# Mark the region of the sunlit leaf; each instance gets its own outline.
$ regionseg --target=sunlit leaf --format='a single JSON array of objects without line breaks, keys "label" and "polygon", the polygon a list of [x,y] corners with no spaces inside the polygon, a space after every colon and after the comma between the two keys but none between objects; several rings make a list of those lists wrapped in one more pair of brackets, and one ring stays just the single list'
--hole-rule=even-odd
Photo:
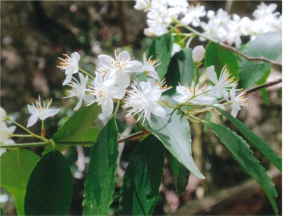
[{"label": "sunlit leaf", "polygon": [[22,149],[17,149],[15,150],[8,151],[1,155],[0,159],[1,161],[0,165],[1,169],[1,178],[0,185],[5,188],[11,193],[15,201],[16,210],[18,215],[24,215],[24,201],[26,192],[26,188],[28,180],[33,169],[40,157],[30,151]]},{"label": "sunlit leaf", "polygon": [[90,155],[90,161],[89,166],[87,170],[87,178],[85,182],[85,190],[83,204],[83,215],[106,215],[113,200],[113,195],[114,193],[117,167],[118,149],[118,131],[114,116],[101,130],[96,140],[95,144],[92,148]]},{"label": "sunlit leaf", "polygon": [[260,164],[258,160],[254,157],[253,153],[248,145],[245,140],[244,140],[234,132],[233,132],[224,126],[213,123],[207,124],[220,140],[223,145],[229,150],[233,157],[240,165],[242,170],[256,180],[266,194],[276,214],[278,214],[278,209],[275,198],[276,200],[277,193],[273,183],[270,178],[266,173],[264,168]]},{"label": "sunlit leaf", "polygon": [[63,126],[59,128],[57,132],[55,133],[53,138],[54,142],[58,144],[59,140],[61,144],[63,142],[74,141],[79,141],[81,136],[84,136],[92,125],[101,111],[100,112],[100,107],[96,104],[92,104],[92,105],[85,107],[83,107],[73,114],[69,119]]},{"label": "sunlit leaf", "polygon": [[[281,58],[282,54],[282,33],[276,32],[271,32],[260,35],[258,35],[255,40],[249,42],[245,48],[244,53],[245,54],[251,57],[259,57],[263,56],[272,60],[277,60]],[[249,61],[243,58],[242,59],[240,65],[240,78],[239,85],[245,89],[249,88],[256,84],[266,73],[268,73],[271,68],[271,64],[260,61]]]},{"label": "sunlit leaf", "polygon": [[121,215],[151,215],[154,209],[155,204],[159,193],[159,188],[161,184],[161,180],[163,175],[164,158],[163,155],[163,145],[157,138],[152,135],[150,135],[140,143],[133,153],[131,157],[124,176],[123,186],[121,190],[120,206],[119,213]]},{"label": "sunlit leaf", "polygon": [[25,211],[26,215],[66,215],[71,202],[72,192],[72,175],[67,161],[63,155],[59,151],[55,150],[48,153],[41,158],[36,165],[33,170],[28,181],[26,194],[25,201]]},{"label": "sunlit leaf", "polygon": [[190,128],[189,123],[185,116],[181,113],[179,111],[167,108],[165,117],[159,117],[151,114],[151,125],[146,121],[144,125],[146,129],[156,136],[160,140],[173,156],[197,177],[203,179],[204,177],[200,172],[194,162],[192,157],[191,142]]}]

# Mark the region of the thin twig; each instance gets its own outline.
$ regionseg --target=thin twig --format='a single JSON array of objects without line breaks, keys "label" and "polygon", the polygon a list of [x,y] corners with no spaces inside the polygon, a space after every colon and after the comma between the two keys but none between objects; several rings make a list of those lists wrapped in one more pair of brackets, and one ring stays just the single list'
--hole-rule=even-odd
[{"label": "thin twig", "polygon": [[[282,78],[279,78],[279,79],[265,83],[266,84],[259,85],[248,89],[243,92],[246,92],[248,94],[259,90],[265,88],[278,84],[278,83],[282,82]],[[218,102],[221,104],[225,102],[227,101],[224,99],[223,99]],[[237,92],[237,95],[241,93],[240,91],[238,94]]]},{"label": "thin twig", "polygon": [[120,138],[118,141],[119,143],[128,141],[133,140],[135,140],[144,136],[145,135],[151,133],[145,130],[144,130],[130,135],[129,136],[124,138]]},{"label": "thin twig", "polygon": [[195,34],[208,40],[218,44],[224,48],[230,50],[243,57],[249,61],[263,61],[271,64],[274,65],[278,66],[282,68],[282,63],[274,61],[270,59],[263,57],[264,56],[258,57],[251,57],[244,54],[235,48],[228,45],[224,43],[217,41],[217,40],[203,34],[197,31],[189,26],[183,25],[179,20],[175,19],[173,20],[175,20],[177,24],[181,24],[182,26],[183,27]]},{"label": "thin twig", "polygon": [[275,61],[272,60],[264,57],[263,56],[259,57],[251,57],[246,55],[235,48],[225,44],[221,42],[222,43],[218,43],[219,45],[228,50],[230,50],[239,55],[243,57],[249,61],[263,61],[269,63],[273,65],[278,66],[282,68],[282,63]]}]

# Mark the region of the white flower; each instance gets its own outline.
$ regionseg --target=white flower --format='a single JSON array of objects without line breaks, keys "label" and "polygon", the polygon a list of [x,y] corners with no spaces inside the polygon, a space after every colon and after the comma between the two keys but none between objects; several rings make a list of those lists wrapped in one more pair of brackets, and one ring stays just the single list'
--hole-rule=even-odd
[{"label": "white flower", "polygon": [[55,115],[59,112],[59,109],[49,109],[50,105],[51,105],[52,99],[51,99],[46,106],[44,100],[42,105],[41,102],[40,96],[38,96],[38,100],[35,101],[35,106],[34,104],[30,105],[27,105],[29,110],[30,114],[32,114],[28,120],[28,124],[27,127],[29,127],[35,124],[39,117],[40,120],[44,120],[49,117],[51,117]]},{"label": "white flower", "polygon": [[225,42],[229,31],[230,18],[226,11],[220,8],[217,12],[216,16],[215,13],[211,11],[208,11],[207,16],[209,19],[208,23],[201,22],[201,27],[205,30],[204,35],[211,37],[222,42]]},{"label": "white flower", "polygon": [[155,34],[154,29],[149,28],[145,28],[144,31],[144,35],[149,36],[147,37],[151,37],[155,36]]},{"label": "white flower", "polygon": [[182,50],[181,49],[181,48],[179,44],[175,43],[173,43],[171,54],[172,57],[175,53],[176,53]]},{"label": "white flower", "polygon": [[223,95],[224,99],[228,100],[228,90],[232,87],[236,86],[236,81],[233,80],[233,78],[229,78],[230,76],[229,70],[227,69],[226,65],[225,65],[222,70],[218,81],[217,76],[217,75],[215,71],[214,66],[211,66],[207,68],[207,75],[209,79],[214,85],[211,90],[211,94],[213,97],[220,98],[221,98]]},{"label": "white flower", "polygon": [[136,0],[136,3],[134,7],[136,10],[146,10],[149,6],[150,5],[148,0]]},{"label": "white flower", "polygon": [[13,142],[14,141],[10,140],[11,135],[13,134],[16,128],[16,126],[7,127],[6,123],[5,122],[1,122],[0,125],[0,142],[1,146],[3,144],[9,144]]},{"label": "white flower", "polygon": [[93,102],[97,102],[100,106],[101,105],[103,115],[106,117],[110,116],[113,112],[113,106],[114,108],[113,102],[114,104],[113,99],[121,99],[125,96],[126,90],[113,84],[112,82],[112,78],[106,75],[104,78],[97,72],[94,73],[96,73],[96,77],[94,83],[94,87],[91,87],[91,90],[89,90],[91,94],[96,96],[96,100]]},{"label": "white flower", "polygon": [[0,108],[0,122],[3,122],[5,119],[7,115],[6,116],[6,112],[1,106]]},{"label": "white flower", "polygon": [[156,36],[160,36],[168,32],[168,29],[167,29],[172,21],[171,15],[168,9],[168,7],[166,3],[166,1],[153,1],[150,8],[148,13],[147,14],[147,23],[149,27],[150,31],[149,29],[148,32],[153,32]]},{"label": "white flower", "polygon": [[153,78],[158,80],[160,79],[157,72],[155,71],[155,67],[159,66],[160,64],[161,63],[156,64],[158,60],[151,60],[152,56],[147,60],[146,58],[146,54],[144,52],[143,57],[143,68],[142,66],[141,71],[144,71],[148,73],[147,75],[148,75]]},{"label": "white flower", "polygon": [[258,7],[258,9],[257,9],[253,12],[253,16],[258,19],[260,19],[268,17],[275,17],[279,15],[281,13],[277,12],[273,13],[275,10],[277,6],[277,4],[272,3],[267,6],[267,5],[262,2],[261,3]]},{"label": "white flower", "polygon": [[204,47],[200,45],[201,46],[196,46],[193,50],[192,57],[194,62],[197,63],[201,62],[204,57],[205,51]]},{"label": "white flower", "polygon": [[126,88],[129,86],[130,82],[130,77],[128,73],[137,72],[139,72],[143,66],[141,62],[135,60],[131,61],[130,58],[131,60],[130,54],[126,51],[121,52],[117,57],[116,52],[115,50],[115,61],[112,57],[105,55],[99,55],[98,58],[103,67],[110,70],[107,74],[111,73],[110,77],[111,77],[116,80],[115,81],[118,86],[122,88]]},{"label": "white flower", "polygon": [[146,118],[150,125],[151,123],[151,113],[157,116],[164,117],[165,115],[165,111],[163,107],[157,103],[159,100],[163,91],[163,88],[161,84],[153,85],[153,83],[149,82],[140,82],[139,87],[135,81],[131,86],[132,89],[128,91],[128,95],[125,99],[125,103],[124,108],[131,108],[128,112],[127,117],[132,116],[139,114],[138,120],[142,117],[144,118],[143,123]]},{"label": "white flower", "polygon": [[183,24],[187,25],[192,24],[192,26],[196,27],[200,26],[200,17],[204,17],[206,14],[205,7],[198,4],[195,8],[193,5],[188,5],[188,9],[187,12],[184,17],[180,20]]},{"label": "white flower", "polygon": [[75,80],[67,85],[73,89],[68,91],[68,96],[64,97],[65,98],[75,97],[79,98],[79,101],[74,110],[78,110],[81,107],[83,99],[87,104],[88,104],[95,100],[94,99],[92,95],[86,94],[86,87],[88,79],[88,78],[87,74],[84,78],[83,74],[79,73],[80,81],[80,82],[76,79],[73,76],[73,80]]},{"label": "white flower", "polygon": [[56,67],[58,67],[65,70],[66,79],[64,80],[63,85],[64,85],[70,82],[73,74],[78,72],[79,71],[79,67],[78,63],[80,59],[80,55],[76,52],[75,52],[71,54],[71,57],[70,57],[66,54],[62,54],[67,57],[64,59],[63,59],[59,57],[60,61],[61,60],[63,61],[59,64],[61,65]]},{"label": "white flower", "polygon": [[[188,85],[182,86],[180,85],[176,87],[176,91],[181,95],[174,96],[173,99],[179,103],[184,103],[189,101],[190,103],[195,104],[201,104],[205,105],[212,104],[215,99],[215,98],[205,95],[204,88],[206,87],[201,88],[200,90],[199,85],[199,84],[195,87],[194,88],[194,84],[192,81],[191,87],[186,86]],[[194,90],[195,92],[195,97],[194,94]]]},{"label": "white flower", "polygon": [[231,112],[231,116],[232,114],[235,118],[238,112],[241,108],[240,106],[248,106],[247,98],[245,98],[246,94],[246,92],[243,92],[236,96],[235,95],[236,89],[235,89],[236,88],[235,86],[231,89],[230,94],[231,100],[229,101],[231,104],[232,111]]}]

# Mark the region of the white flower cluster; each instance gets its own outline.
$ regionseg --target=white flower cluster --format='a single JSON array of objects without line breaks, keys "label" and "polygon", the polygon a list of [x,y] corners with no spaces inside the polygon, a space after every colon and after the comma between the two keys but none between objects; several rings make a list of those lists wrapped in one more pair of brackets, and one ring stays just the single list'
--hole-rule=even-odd
[{"label": "white flower cluster", "polygon": [[[268,32],[282,31],[282,16],[280,16],[279,12],[274,12],[277,6],[276,4],[269,4],[268,6],[262,2],[254,12],[253,11],[254,20],[252,20],[247,17],[242,18],[236,14],[230,15],[222,9],[219,9],[215,15],[215,11],[210,11],[206,12],[204,6],[198,4],[197,6],[189,5],[186,0],[136,0],[135,9],[147,11],[147,20],[148,28],[144,29],[144,34],[147,36],[160,36],[168,32],[168,29],[173,22],[174,24],[174,19],[180,18],[180,22],[184,25],[191,25],[195,27],[201,26],[204,31],[203,35],[214,39],[221,42],[225,42],[230,45],[235,44],[236,48],[241,45],[241,36],[245,36],[250,35],[253,39],[256,35]],[[205,16],[207,14],[208,22],[206,23],[201,21],[200,18]]]},{"label": "white flower cluster", "polygon": [[[152,113],[159,116],[165,116],[165,110],[157,103],[159,100],[162,92],[169,88],[161,86],[165,83],[159,83],[159,77],[154,68],[159,65],[156,60],[152,60],[150,56],[148,60],[145,55],[143,57],[143,63],[136,60],[131,60],[130,54],[126,51],[124,51],[117,55],[115,50],[115,59],[107,55],[99,55],[98,58],[102,66],[102,67],[96,70],[95,74],[95,78],[89,88],[87,87],[88,77],[84,77],[82,73],[78,72],[80,68],[76,66],[76,70],[73,70],[75,64],[77,66],[80,58],[76,58],[76,62],[73,61],[73,58],[68,57],[66,59],[62,60],[64,65],[59,67],[69,72],[64,72],[68,77],[75,73],[79,73],[80,81],[79,81],[73,77],[73,81],[66,83],[66,78],[63,84],[72,87],[72,90],[69,90],[66,98],[71,97],[75,97],[79,98],[79,102],[74,110],[80,109],[83,100],[88,105],[96,102],[101,106],[102,112],[105,117],[108,117],[112,115],[114,108],[114,100],[119,100],[125,97],[126,93],[130,96],[126,98],[124,107],[132,107],[132,111],[129,111],[129,115],[133,115],[139,113],[150,121],[150,114]],[[152,77],[146,82],[141,82],[139,86],[135,83],[131,84],[130,73],[135,73],[141,73],[145,72],[147,76]],[[132,90],[127,91],[128,86],[131,86]],[[74,52],[71,56],[78,56]],[[143,89],[146,87],[151,87],[147,90]],[[70,75],[70,70],[72,74]]]},{"label": "white flower cluster", "polygon": [[[103,115],[107,117],[112,115],[114,108],[114,100],[120,100],[124,98],[124,103],[123,107],[128,109],[127,117],[139,114],[138,120],[144,118],[142,122],[146,119],[150,123],[151,114],[162,117],[165,117],[165,109],[159,104],[161,95],[165,91],[171,88],[166,85],[164,80],[160,82],[159,77],[154,68],[159,65],[156,60],[146,59],[145,53],[143,59],[143,63],[136,60],[131,60],[130,55],[126,50],[117,55],[115,50],[115,59],[106,55],[99,55],[98,58],[103,68],[96,69],[95,78],[90,86],[87,88],[88,76],[84,77],[79,71],[80,82],[73,77],[74,82],[66,83],[73,89],[68,91],[68,97],[78,97],[79,101],[74,110],[80,109],[83,100],[88,105],[97,102],[101,107]],[[227,103],[232,105],[232,113],[235,117],[241,106],[247,106],[247,100],[243,95],[235,96],[236,88],[236,82],[230,76],[228,69],[224,67],[218,80],[213,66],[207,68],[207,76],[215,86],[205,92],[204,88],[199,88],[199,85],[195,86],[178,86],[176,90],[180,95],[174,97],[173,99],[179,103],[189,105],[189,104],[210,105],[214,104],[219,99],[223,98],[229,102]],[[205,49],[201,46],[197,46],[193,51],[192,57],[196,66],[203,60]],[[146,82],[142,80],[139,84],[134,81],[130,84],[131,81],[129,73],[135,73],[144,73],[150,77]],[[68,71],[68,61],[64,61],[66,64],[64,69]],[[70,67],[73,67],[73,61],[70,60]],[[229,93],[231,98],[229,101]],[[79,65],[77,60],[76,65]],[[127,89],[130,86],[130,90]]]},{"label": "white flower cluster", "polygon": [[235,118],[241,107],[239,106],[248,106],[247,99],[244,92],[236,96],[236,92],[241,90],[236,88],[238,82],[234,81],[225,65],[222,70],[219,79],[215,71],[214,66],[211,66],[206,69],[208,79],[215,85],[209,89],[205,90],[205,87],[201,88],[197,85],[192,82],[191,86],[186,85],[184,86],[177,86],[176,91],[180,94],[172,98],[179,103],[187,104],[210,105],[220,106],[222,109],[226,109],[221,104],[217,104],[217,100],[222,98],[226,100],[228,105],[229,103],[232,109],[231,113]]}]

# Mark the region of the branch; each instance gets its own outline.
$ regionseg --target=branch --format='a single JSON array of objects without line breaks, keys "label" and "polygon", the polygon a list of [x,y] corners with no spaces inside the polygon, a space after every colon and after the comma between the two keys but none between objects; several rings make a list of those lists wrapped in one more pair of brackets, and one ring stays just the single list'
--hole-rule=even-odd
[{"label": "branch", "polygon": [[[282,78],[279,78],[279,79],[265,83],[266,84],[259,85],[248,89],[244,91],[242,91],[242,92],[246,92],[248,94],[259,90],[265,88],[275,85],[281,82],[282,82]],[[219,101],[220,104],[226,102],[226,101],[227,100],[223,99]],[[239,95],[241,92],[240,92],[236,95]]]},{"label": "branch", "polygon": [[173,20],[177,21],[175,22],[181,25],[188,30],[195,34],[208,40],[218,44],[224,48],[236,53],[237,54],[241,56],[249,61],[262,61],[270,63],[270,64],[278,66],[282,68],[282,63],[277,62],[267,58],[263,57],[264,56],[258,57],[251,57],[244,54],[235,48],[218,41],[199,32],[189,26],[183,25],[179,20],[175,19]]},{"label": "branch", "polygon": [[246,90],[247,94],[260,90],[260,89],[269,87],[277,84],[281,82],[282,82],[282,78],[279,78],[279,79],[272,81],[266,83],[258,86],[256,86]]},{"label": "branch", "polygon": [[278,66],[282,68],[282,63],[275,61],[272,60],[264,57],[263,56],[259,57],[251,57],[246,55],[235,48],[225,44],[221,42],[222,43],[217,43],[224,48],[233,52],[243,57],[249,61],[263,61],[269,63],[273,65]]}]

